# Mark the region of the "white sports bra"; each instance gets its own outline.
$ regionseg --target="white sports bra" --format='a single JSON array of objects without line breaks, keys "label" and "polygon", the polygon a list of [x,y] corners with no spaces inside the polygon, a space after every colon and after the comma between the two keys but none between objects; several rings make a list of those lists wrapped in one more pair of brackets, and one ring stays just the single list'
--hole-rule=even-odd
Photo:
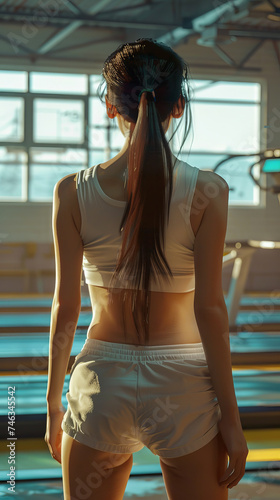
[{"label": "white sports bra", "polygon": [[[118,233],[126,202],[113,199],[107,196],[102,190],[97,178],[96,171],[97,165],[78,172],[76,179],[76,187],[81,216],[81,227],[80,234],[84,245],[83,262],[83,269],[86,283],[95,286],[109,287],[111,278],[115,269],[118,255],[122,241],[122,234]],[[197,180],[199,169],[190,165],[185,162],[177,160],[175,170],[178,169],[176,179],[173,183],[173,190],[170,207],[170,212],[168,224],[166,224],[164,250],[166,259],[173,274],[169,283],[158,274],[156,282],[151,277],[150,290],[155,291],[180,293],[195,290],[194,260],[193,249],[195,237],[190,222],[190,210]]]}]

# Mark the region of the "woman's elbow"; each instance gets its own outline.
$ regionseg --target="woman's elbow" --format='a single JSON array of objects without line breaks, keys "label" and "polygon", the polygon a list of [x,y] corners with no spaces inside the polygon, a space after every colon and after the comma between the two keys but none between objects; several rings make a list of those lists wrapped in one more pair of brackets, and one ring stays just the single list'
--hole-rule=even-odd
[{"label": "woman's elbow", "polygon": [[57,311],[63,312],[67,314],[67,313],[71,313],[75,312],[79,315],[81,308],[81,296],[74,296],[70,297],[68,296],[66,297],[62,295],[57,295],[55,294],[53,299],[52,308],[52,312]]}]

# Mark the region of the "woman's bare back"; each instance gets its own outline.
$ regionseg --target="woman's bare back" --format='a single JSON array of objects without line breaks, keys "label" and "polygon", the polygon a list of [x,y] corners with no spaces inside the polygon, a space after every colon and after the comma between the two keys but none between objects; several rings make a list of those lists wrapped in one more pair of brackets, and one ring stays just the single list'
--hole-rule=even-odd
[{"label": "woman's bare back", "polygon": [[[181,293],[151,292],[150,299],[149,332],[149,345],[180,344],[201,342],[201,340],[194,313],[194,299],[195,291]],[[112,342],[134,344],[144,344],[143,340],[139,341],[132,315],[131,308],[125,309],[126,339],[124,330],[122,314],[122,296],[116,288],[109,302],[109,293],[107,288],[92,285],[88,285],[93,311],[93,317],[87,333],[87,337]],[[122,201],[126,200],[127,194],[124,188],[122,173],[124,169],[119,162],[112,161],[101,164],[97,175],[100,186],[107,196]],[[199,193],[203,193],[206,183],[213,180],[213,172],[199,170],[195,192],[193,199],[194,204]],[[199,210],[191,210],[190,222],[195,236],[199,227],[204,211],[203,207]],[[77,213],[75,219],[79,221],[80,217]],[[127,299],[129,299],[129,291],[127,291]],[[106,168],[112,164],[112,169]]]}]

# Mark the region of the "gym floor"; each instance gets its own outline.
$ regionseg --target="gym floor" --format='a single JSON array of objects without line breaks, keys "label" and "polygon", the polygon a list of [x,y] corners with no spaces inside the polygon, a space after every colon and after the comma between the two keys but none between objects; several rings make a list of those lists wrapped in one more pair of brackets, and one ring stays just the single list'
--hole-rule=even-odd
[{"label": "gym floor", "polygon": [[[16,427],[19,438],[16,443],[16,492],[12,495],[21,500],[29,499],[63,499],[61,467],[51,456],[43,438],[45,430],[46,408],[45,396],[47,384],[48,328],[50,314],[51,296],[35,296],[14,296],[0,298],[1,373],[0,384],[0,427],[1,431],[0,474],[0,498],[7,498],[7,449],[6,430],[7,424],[6,391],[8,381],[17,387]],[[280,299],[274,298],[274,307],[266,316],[266,326],[271,325],[271,331],[262,331],[252,323],[252,313],[260,309],[260,304],[264,304],[267,298],[264,294],[242,295],[236,322],[239,331],[231,332],[230,337],[234,384],[242,423],[249,450],[246,467],[246,473],[238,485],[229,492],[229,499],[278,499],[280,495],[280,440],[279,365],[280,342],[279,327]],[[126,490],[124,498],[153,499],[167,499],[158,457],[145,448],[133,455],[133,466]],[[63,405],[67,406],[66,394],[69,381],[69,369],[76,354],[80,351],[86,337],[86,328],[90,314],[89,297],[83,297],[77,332],[75,336],[63,391]],[[250,333],[241,327],[248,324],[249,316],[251,323]],[[18,372],[19,365],[23,368]]]}]

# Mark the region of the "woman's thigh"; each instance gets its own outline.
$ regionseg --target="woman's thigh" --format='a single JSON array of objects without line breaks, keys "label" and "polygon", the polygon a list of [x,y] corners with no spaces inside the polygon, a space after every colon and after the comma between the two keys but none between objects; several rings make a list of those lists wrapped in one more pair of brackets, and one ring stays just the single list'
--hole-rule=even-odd
[{"label": "woman's thigh", "polygon": [[218,482],[227,468],[228,456],[220,432],[208,443],[208,444],[196,451],[180,457],[174,458],[160,458],[160,463],[164,481],[169,500],[228,500],[228,490],[226,486],[221,487]]},{"label": "woman's thigh", "polygon": [[64,500],[100,500],[113,498],[116,500],[122,500],[132,467],[133,463],[133,454],[119,454],[100,451],[85,445],[75,440],[63,431],[62,440],[61,457]]}]

